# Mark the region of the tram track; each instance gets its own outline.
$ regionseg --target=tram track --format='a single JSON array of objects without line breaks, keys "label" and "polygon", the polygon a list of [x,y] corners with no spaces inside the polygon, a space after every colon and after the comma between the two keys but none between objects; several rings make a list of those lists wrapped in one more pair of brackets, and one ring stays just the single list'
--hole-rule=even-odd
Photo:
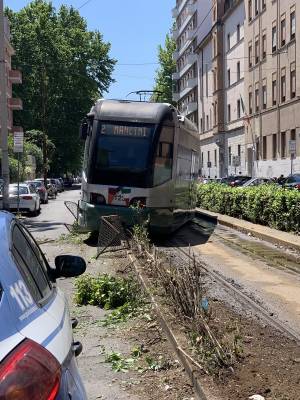
[{"label": "tram track", "polygon": [[[225,278],[220,274],[212,270],[209,265],[193,252],[188,251],[182,248],[183,242],[173,241],[167,243],[169,247],[167,248],[178,254],[181,254],[182,261],[189,261],[194,260],[197,264],[205,273],[211,279],[216,282],[230,295],[234,295],[235,299],[239,302],[241,306],[247,307],[253,311],[257,317],[260,317],[263,321],[282,333],[292,340],[296,341],[299,346],[300,344],[300,332],[298,332],[270,314],[271,312],[254,300],[240,288],[240,286],[233,283]],[[184,243],[186,248],[190,247],[188,243]]]}]

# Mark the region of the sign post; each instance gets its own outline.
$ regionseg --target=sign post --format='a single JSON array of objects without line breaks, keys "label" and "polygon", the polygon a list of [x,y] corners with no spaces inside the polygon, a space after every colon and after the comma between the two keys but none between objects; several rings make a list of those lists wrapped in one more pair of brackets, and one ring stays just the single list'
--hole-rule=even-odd
[{"label": "sign post", "polygon": [[17,161],[18,159],[17,186],[17,212],[19,215],[20,197],[19,191],[20,175],[20,153],[23,153],[24,147],[24,134],[21,130],[21,132],[14,132],[14,147],[13,151],[18,155]]},{"label": "sign post", "polygon": [[291,164],[291,174],[293,174],[293,161],[295,156],[296,150],[296,140],[290,140],[289,143],[289,148]]}]

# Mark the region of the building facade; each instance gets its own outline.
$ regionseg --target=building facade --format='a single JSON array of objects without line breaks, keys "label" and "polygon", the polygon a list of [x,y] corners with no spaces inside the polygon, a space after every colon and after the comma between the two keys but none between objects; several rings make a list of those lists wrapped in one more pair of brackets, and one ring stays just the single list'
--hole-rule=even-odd
[{"label": "building facade", "polygon": [[7,88],[6,92],[8,108],[8,132],[19,132],[24,130],[20,127],[14,126],[13,121],[13,112],[18,110],[22,110],[23,106],[22,104],[22,100],[18,98],[14,98],[12,92],[12,84],[22,84],[22,75],[20,71],[12,69],[11,59],[14,54],[14,50],[10,43],[10,31],[8,19],[5,16],[4,20],[5,50],[6,76]]},{"label": "building facade", "polygon": [[300,172],[300,83],[298,77],[300,62],[300,8],[299,2],[295,0],[246,0],[245,45],[245,58],[248,64],[246,68],[245,79],[245,93],[248,115],[246,127],[246,137],[247,163],[248,173],[254,176],[277,177],[282,174],[286,176],[291,172]]},{"label": "building facade", "polygon": [[174,55],[177,67],[176,73],[173,74],[174,86],[173,100],[177,102],[180,112],[198,125],[198,81],[197,76],[198,72],[197,65],[197,58],[195,51],[197,44],[207,33],[210,29],[210,19],[205,17],[209,12],[211,5],[211,0],[177,0],[176,5],[171,12],[176,21],[176,26],[173,32],[173,37],[177,44],[177,49]]},{"label": "building facade", "polygon": [[[177,62],[177,71],[174,75],[175,89],[174,98],[178,103],[179,110],[186,116],[198,124],[201,141],[201,175],[212,178],[238,174],[265,177],[270,177],[300,172],[300,83],[297,78],[300,58],[299,27],[300,9],[295,0],[229,0],[185,1],[178,1],[173,11],[179,29],[176,34],[177,50],[174,56]],[[188,42],[184,42],[185,29],[189,30],[189,25],[193,31]],[[184,15],[190,15],[186,20]]]}]

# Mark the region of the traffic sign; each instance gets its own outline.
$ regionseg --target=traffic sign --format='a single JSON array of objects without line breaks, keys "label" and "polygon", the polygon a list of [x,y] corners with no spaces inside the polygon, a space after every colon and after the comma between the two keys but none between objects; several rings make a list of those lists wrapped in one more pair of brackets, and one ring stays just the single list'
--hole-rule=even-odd
[{"label": "traffic sign", "polygon": [[240,166],[240,156],[233,156],[232,159],[232,163],[234,167],[236,167]]},{"label": "traffic sign", "polygon": [[289,140],[289,152],[291,153],[295,153],[296,151],[296,140]]},{"label": "traffic sign", "polygon": [[207,168],[211,168],[212,166],[212,165],[211,161],[208,161],[207,164]]},{"label": "traffic sign", "polygon": [[14,146],[13,151],[16,153],[22,153],[24,149],[24,134],[21,130],[21,132],[14,132]]}]

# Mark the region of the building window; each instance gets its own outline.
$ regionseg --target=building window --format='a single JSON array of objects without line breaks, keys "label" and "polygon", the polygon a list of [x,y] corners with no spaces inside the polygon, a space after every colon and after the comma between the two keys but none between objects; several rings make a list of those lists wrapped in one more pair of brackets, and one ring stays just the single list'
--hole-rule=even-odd
[{"label": "building window", "polygon": [[237,101],[237,118],[240,119],[241,117],[241,102],[239,98]]},{"label": "building window", "polygon": [[232,157],[231,146],[229,146],[228,149],[228,164],[231,165],[232,163]]},{"label": "building window", "polygon": [[277,104],[277,82],[276,73],[273,73],[272,76],[272,104],[273,106]]},{"label": "building window", "polygon": [[286,24],[285,13],[281,18],[281,46],[284,46],[286,42]]},{"label": "building window", "polygon": [[255,87],[255,112],[259,112],[259,84],[257,83]]},{"label": "building window", "polygon": [[258,0],[255,0],[255,15],[258,15],[259,11],[259,5]]},{"label": "building window", "polygon": [[287,133],[283,132],[281,134],[281,158],[286,158],[286,134]]},{"label": "building window", "polygon": [[265,136],[263,136],[263,152],[262,156],[263,160],[266,160],[267,158],[267,137]]},{"label": "building window", "polygon": [[252,21],[252,0],[248,0],[248,10],[249,22]]},{"label": "building window", "polygon": [[290,136],[290,140],[295,141],[296,139],[296,130],[295,129],[291,129]]},{"label": "building window", "polygon": [[264,111],[267,107],[267,84],[266,80],[263,80],[262,91],[262,105]]},{"label": "building window", "polygon": [[227,121],[230,122],[231,120],[231,106],[232,105],[228,104],[227,109]]},{"label": "building window", "polygon": [[262,59],[264,60],[266,59],[267,49],[267,38],[266,33],[264,30],[262,37]]},{"label": "building window", "polygon": [[249,68],[253,67],[252,66],[252,42],[250,42],[248,50],[249,64]]},{"label": "building window", "polygon": [[277,158],[277,134],[273,134],[272,137],[272,158],[275,159]]},{"label": "building window", "polygon": [[281,102],[285,102],[286,100],[286,72],[285,68],[282,68],[281,73]]},{"label": "building window", "polygon": [[253,100],[252,91],[252,87],[249,87],[249,114],[252,114],[253,113],[252,104]]},{"label": "building window", "polygon": [[276,22],[273,22],[272,31],[272,53],[274,53],[276,51],[277,47],[277,33]]},{"label": "building window", "polygon": [[217,151],[215,148],[214,153],[214,166],[217,166]]},{"label": "building window", "polygon": [[228,69],[227,72],[227,77],[228,87],[230,87],[231,83],[231,76],[230,69]]},{"label": "building window", "polygon": [[214,57],[216,57],[217,53],[217,48],[216,37],[214,34],[213,45],[214,53]]},{"label": "building window", "polygon": [[231,47],[230,44],[230,33],[228,33],[227,36],[227,51],[229,51]]},{"label": "building window", "polygon": [[240,65],[240,61],[238,61],[237,64],[237,80],[238,82],[241,78],[241,72]]},{"label": "building window", "polygon": [[200,131],[203,132],[203,120],[201,117],[200,122]]},{"label": "building window", "polygon": [[290,72],[290,95],[291,99],[295,98],[296,96],[296,66],[294,61],[291,65]]},{"label": "building window", "polygon": [[201,152],[201,165],[202,169],[204,165],[204,154],[205,153]]},{"label": "building window", "polygon": [[238,148],[238,156],[240,159],[241,155],[241,146],[239,143]]},{"label": "building window", "polygon": [[210,116],[206,115],[206,130],[209,130],[209,117]]},{"label": "building window", "polygon": [[258,137],[256,144],[256,160],[258,161],[260,157],[260,142]]},{"label": "building window", "polygon": [[259,61],[259,38],[258,36],[255,40],[255,63],[256,65]]},{"label": "building window", "polygon": [[296,29],[296,18],[295,9],[293,9],[291,10],[290,19],[290,38],[291,40],[295,39]]},{"label": "building window", "polygon": [[262,10],[265,10],[266,8],[266,0],[262,0]]},{"label": "building window", "polygon": [[238,24],[237,27],[237,41],[238,43],[241,39],[240,34],[240,24]]}]

